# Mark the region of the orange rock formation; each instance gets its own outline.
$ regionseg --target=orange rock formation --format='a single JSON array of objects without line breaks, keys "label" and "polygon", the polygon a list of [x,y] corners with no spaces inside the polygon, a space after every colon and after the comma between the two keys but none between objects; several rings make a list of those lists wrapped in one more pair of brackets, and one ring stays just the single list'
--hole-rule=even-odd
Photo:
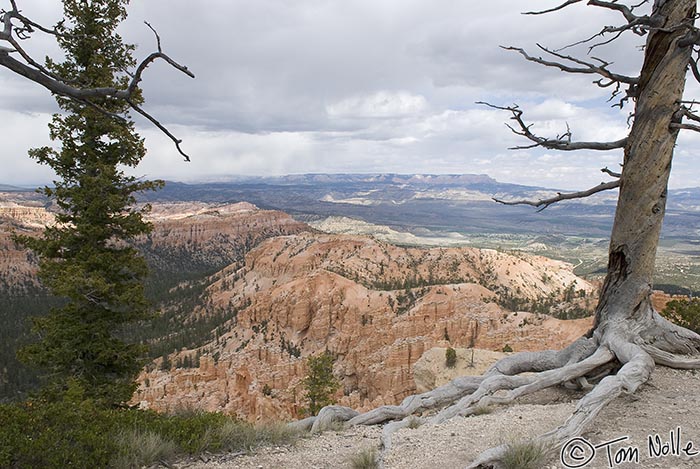
[{"label": "orange rock formation", "polygon": [[[562,321],[543,315],[508,311],[498,306],[496,293],[508,292],[519,297],[568,304],[593,304],[594,287],[574,275],[569,264],[535,256],[513,255],[469,248],[429,249],[403,248],[381,243],[368,237],[301,234],[270,239],[248,254],[243,269],[227,268],[218,274],[218,281],[205,293],[211,305],[232,311],[227,332],[198,350],[202,355],[199,368],[144,372],[134,401],[158,410],[171,410],[183,406],[223,411],[251,420],[298,418],[304,405],[301,381],[306,374],[305,357],[327,349],[337,356],[334,371],[343,384],[337,396],[340,403],[360,409],[396,403],[416,390],[412,367],[425,351],[436,346],[471,346],[499,351],[507,344],[515,350],[538,350],[565,346],[590,328],[590,319]],[[566,290],[577,291],[577,298],[567,303],[564,298]],[[186,349],[171,357],[172,361],[196,353]],[[206,307],[194,314],[209,314]]]}]

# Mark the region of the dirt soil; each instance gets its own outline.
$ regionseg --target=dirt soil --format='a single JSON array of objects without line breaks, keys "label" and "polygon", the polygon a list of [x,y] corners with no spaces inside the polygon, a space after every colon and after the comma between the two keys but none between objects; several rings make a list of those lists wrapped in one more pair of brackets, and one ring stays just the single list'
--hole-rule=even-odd
[{"label": "dirt soil", "polygon": [[[547,462],[546,469],[584,467],[588,469],[619,468],[624,469],[649,468],[688,469],[700,467],[700,371],[681,371],[658,367],[650,380],[635,395],[619,397],[596,418],[593,428],[582,436],[585,441],[572,442],[563,453],[581,456],[578,463],[567,458],[568,467],[557,457]],[[415,429],[404,429],[394,435],[392,449],[385,461],[386,469],[449,469],[463,467],[484,449],[502,442],[535,437],[559,425],[570,415],[580,394],[560,389],[549,389],[523,399],[515,405],[493,409],[491,413],[453,420],[437,426],[425,425]],[[252,455],[217,455],[195,461],[182,461],[174,467],[196,469],[335,469],[351,468],[350,458],[364,449],[377,446],[381,429],[377,427],[356,427],[341,432],[331,431],[301,439],[295,446],[265,448]],[[675,443],[680,432],[680,442],[664,447],[671,439],[671,433]],[[653,457],[654,451],[661,452],[659,457]],[[622,438],[626,439],[603,445]],[[674,454],[679,448],[681,455]]]}]

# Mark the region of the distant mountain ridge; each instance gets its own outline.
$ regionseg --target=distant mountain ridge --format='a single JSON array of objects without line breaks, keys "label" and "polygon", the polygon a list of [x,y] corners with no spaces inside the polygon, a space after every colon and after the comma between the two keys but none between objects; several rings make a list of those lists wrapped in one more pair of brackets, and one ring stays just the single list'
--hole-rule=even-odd
[{"label": "distant mountain ridge", "polygon": [[239,183],[295,184],[302,183],[310,184],[327,183],[375,183],[398,184],[450,184],[459,185],[483,183],[497,183],[499,182],[485,174],[411,174],[389,173],[308,173],[306,174],[295,174],[280,176],[243,176],[234,178],[229,181],[214,182],[216,184]]},{"label": "distant mountain ridge", "polygon": [[[493,197],[506,200],[537,199],[553,196],[557,190],[500,182],[484,174],[305,174],[263,177],[237,176],[228,181],[190,184],[169,181],[161,191],[140,195],[143,202],[172,203],[227,204],[249,202],[263,209],[285,212],[299,221],[320,226],[336,225],[339,232],[372,234],[371,230],[392,230],[400,244],[455,245],[457,239],[467,245],[508,250],[512,249],[544,252],[551,257],[566,260],[577,266],[577,273],[584,275],[604,271],[617,196],[615,191],[600,193],[590,198],[566,201],[539,212],[531,206],[504,206],[492,201]],[[659,283],[668,291],[676,291],[674,285],[700,291],[700,187],[670,190],[659,255]],[[0,207],[21,199],[21,205],[49,207],[49,203],[36,192],[0,192]],[[348,231],[337,223],[340,218],[349,219]],[[354,220],[373,225],[360,230]],[[323,224],[330,219],[336,222]]]},{"label": "distant mountain ridge", "polygon": [[[248,201],[262,208],[281,210],[305,221],[314,221],[333,216],[344,216],[409,232],[419,228],[438,232],[555,234],[607,238],[610,232],[617,196],[615,191],[604,192],[587,199],[577,199],[552,206],[540,214],[531,206],[505,206],[495,203],[492,198],[508,200],[545,198],[554,195],[559,190],[499,182],[485,174],[302,174],[270,177],[238,177],[228,182],[217,182],[189,184],[170,181],[160,192],[144,195],[150,201],[183,200],[218,202]],[[664,228],[664,236],[684,236],[700,230],[700,188],[669,190],[668,205],[669,218]]]}]

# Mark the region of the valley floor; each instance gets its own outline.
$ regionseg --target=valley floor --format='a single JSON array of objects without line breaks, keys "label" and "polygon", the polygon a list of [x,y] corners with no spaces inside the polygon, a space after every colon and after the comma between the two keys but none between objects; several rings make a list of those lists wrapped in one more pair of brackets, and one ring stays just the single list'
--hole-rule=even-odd
[{"label": "valley floor", "polygon": [[[650,380],[633,396],[618,398],[597,417],[592,430],[582,435],[593,447],[625,436],[629,439],[608,445],[614,462],[610,465],[605,446],[598,448],[594,458],[584,466],[570,466],[590,469],[619,468],[666,468],[687,469],[700,467],[700,371],[681,371],[658,367]],[[386,461],[386,469],[449,469],[463,467],[482,450],[504,441],[536,436],[556,427],[570,415],[579,395],[561,390],[549,389],[523,400],[517,405],[499,408],[488,414],[457,419],[438,426],[425,425],[416,429],[405,429],[395,433],[392,450]],[[358,427],[339,432],[332,431],[302,439],[293,447],[268,448],[251,455],[215,455],[208,461],[182,461],[173,467],[196,469],[332,469],[351,468],[350,458],[364,449],[377,445],[381,431],[379,427]],[[649,456],[649,436],[655,442],[653,448],[657,449],[656,434],[661,445],[670,441],[670,432],[676,433],[680,427],[680,451],[692,443],[690,454],[699,453],[693,457],[669,455],[655,458]],[[614,460],[617,451],[630,447],[638,448],[639,462],[616,464]],[[568,467],[557,460],[549,461],[548,469]]]}]

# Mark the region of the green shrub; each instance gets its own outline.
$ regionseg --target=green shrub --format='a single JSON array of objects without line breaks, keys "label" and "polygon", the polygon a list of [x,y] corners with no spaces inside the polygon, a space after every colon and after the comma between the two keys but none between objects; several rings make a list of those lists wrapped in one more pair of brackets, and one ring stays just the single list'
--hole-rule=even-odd
[{"label": "green shrub", "polygon": [[89,469],[110,467],[117,468],[140,467],[185,454],[195,455],[204,451],[249,451],[261,446],[292,443],[297,433],[280,424],[256,426],[230,418],[222,414],[187,411],[172,415],[133,409],[106,409],[90,401],[78,402],[64,400],[56,402],[34,401],[0,405],[0,468],[24,468],[61,469],[68,467]]},{"label": "green shrub", "polygon": [[450,347],[446,349],[445,354],[445,363],[446,367],[450,368],[454,368],[456,364],[457,358],[456,350]]},{"label": "green shrub", "polygon": [[366,448],[360,452],[355,454],[350,458],[350,462],[352,469],[377,469],[379,466],[378,456],[375,448]]},{"label": "green shrub", "polygon": [[690,299],[673,300],[668,303],[661,313],[661,315],[677,325],[691,330],[697,333],[700,333],[700,298],[694,298]]},{"label": "green shrub", "polygon": [[221,428],[230,418],[220,413],[197,412],[184,414],[168,415],[156,414],[151,412],[141,425],[145,428],[155,431],[165,438],[174,442],[183,451],[189,454],[196,454],[206,450],[215,450],[220,448],[220,441],[211,438],[212,429]]},{"label": "green shrub", "polygon": [[253,425],[245,422],[230,420],[214,430],[218,433],[214,436],[214,440],[218,441],[220,446],[218,449],[231,452],[244,451],[249,452],[261,446],[280,445],[293,443],[299,435],[298,431],[290,429],[287,425],[280,423],[270,423],[258,425]]},{"label": "green shrub", "polygon": [[149,466],[158,461],[167,461],[172,459],[179,451],[178,446],[172,441],[167,439],[160,434],[150,430],[144,430],[135,428],[122,430],[115,437],[116,443],[119,448],[118,454],[114,456],[110,463],[111,467],[119,469],[124,468],[140,468],[144,466]]},{"label": "green shrub", "polygon": [[103,418],[104,411],[87,402],[79,404],[65,402],[45,403],[38,401],[30,401],[25,403],[0,405],[0,453],[0,467],[35,468],[55,469],[68,467],[79,468],[94,468],[107,467],[113,454],[118,453],[118,446],[114,440],[110,420]]},{"label": "green shrub", "polygon": [[533,441],[525,441],[523,442],[512,442],[507,444],[507,448],[502,458],[502,462],[505,469],[541,469],[544,465],[546,458],[546,454],[541,444]]},{"label": "green shrub", "polygon": [[311,356],[307,360],[308,370],[308,375],[304,378],[303,383],[306,393],[306,399],[308,403],[307,411],[311,415],[316,415],[323,407],[334,403],[333,394],[339,389],[340,384],[333,374],[333,369],[334,357],[328,350],[316,357]]}]

